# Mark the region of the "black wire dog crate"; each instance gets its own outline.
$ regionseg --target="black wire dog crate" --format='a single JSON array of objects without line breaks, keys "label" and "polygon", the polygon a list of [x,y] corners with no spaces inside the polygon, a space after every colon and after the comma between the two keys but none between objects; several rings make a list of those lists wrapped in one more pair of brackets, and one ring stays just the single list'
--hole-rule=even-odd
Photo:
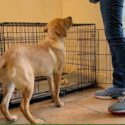
[{"label": "black wire dog crate", "polygon": [[111,86],[112,82],[112,75],[113,71],[112,62],[111,55],[108,43],[105,36],[105,32],[104,29],[99,29],[97,30],[96,31],[96,39],[97,37],[96,42],[96,82],[98,85],[99,86],[104,88],[108,88],[106,87]]},{"label": "black wire dog crate", "polygon": [[[96,28],[95,24],[74,24],[70,29],[68,32],[67,37],[65,41],[66,53],[65,65],[63,73],[63,77],[68,80],[67,84],[61,85],[61,94],[65,94],[67,92],[81,88],[92,85],[96,83],[96,51],[95,46]],[[12,23],[8,22],[6,23],[1,23],[0,26],[0,51],[1,55],[8,49],[16,45],[37,45],[41,43],[45,39],[45,35],[47,35],[43,32],[44,26],[47,24],[43,23]],[[34,93],[32,99],[37,99],[46,97],[50,96],[49,88],[47,82],[46,78],[42,76],[38,78],[36,75]],[[11,101],[11,103],[15,103],[20,101],[21,99],[21,95],[19,90],[16,90],[13,95]],[[2,96],[2,84],[0,87],[0,93]]]}]

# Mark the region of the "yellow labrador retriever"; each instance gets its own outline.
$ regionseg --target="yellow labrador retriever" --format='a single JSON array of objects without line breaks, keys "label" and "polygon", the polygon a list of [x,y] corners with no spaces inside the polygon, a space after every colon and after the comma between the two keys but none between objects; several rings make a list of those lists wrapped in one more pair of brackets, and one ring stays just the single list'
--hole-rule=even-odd
[{"label": "yellow labrador retriever", "polygon": [[59,96],[60,89],[59,86],[59,81],[60,81],[63,68],[64,64],[65,52],[64,41],[64,37],[66,37],[66,31],[71,27],[72,23],[72,18],[70,17],[66,17],[68,18],[60,19],[62,18],[57,18],[53,20],[49,23],[48,24],[45,29],[47,31],[47,35],[45,41],[42,42],[42,44],[35,46],[22,46],[14,47],[6,52],[4,53],[2,57],[0,57],[0,81],[3,85],[5,89],[4,97],[1,104],[1,108],[2,112],[8,121],[16,121],[17,117],[13,115],[11,115],[8,109],[9,102],[13,93],[15,89],[16,88],[21,90],[23,96],[21,104],[21,110],[26,118],[32,123],[43,123],[39,119],[35,119],[31,114],[29,108],[29,103],[33,93],[34,87],[34,80],[35,76],[47,76],[49,83],[50,88],[52,93],[54,103],[55,102],[56,107],[61,107],[64,103],[60,101]]}]

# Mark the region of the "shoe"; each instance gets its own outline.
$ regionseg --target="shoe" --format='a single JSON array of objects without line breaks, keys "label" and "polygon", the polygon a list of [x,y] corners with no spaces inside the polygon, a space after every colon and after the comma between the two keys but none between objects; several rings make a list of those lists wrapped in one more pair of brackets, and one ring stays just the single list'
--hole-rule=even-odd
[{"label": "shoe", "polygon": [[99,98],[100,99],[118,99],[122,98],[125,94],[125,88],[118,88],[113,86],[109,88],[101,91],[99,91],[95,93],[95,97]]},{"label": "shoe", "polygon": [[114,114],[125,114],[125,97],[123,100],[113,103],[112,105],[108,107],[109,112],[113,113]]}]

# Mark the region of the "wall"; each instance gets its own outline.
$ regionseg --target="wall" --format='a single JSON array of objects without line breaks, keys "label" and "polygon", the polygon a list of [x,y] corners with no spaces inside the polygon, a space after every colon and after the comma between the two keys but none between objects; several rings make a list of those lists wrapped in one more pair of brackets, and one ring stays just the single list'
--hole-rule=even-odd
[{"label": "wall", "polygon": [[96,23],[99,28],[103,27],[98,4],[91,4],[90,5],[89,0],[0,0],[0,22],[6,22],[4,21],[13,22],[47,22],[52,19],[56,17],[65,17],[70,15],[72,16],[75,23]]},{"label": "wall", "polygon": [[4,21],[13,22],[47,22],[52,19],[56,17],[61,17],[62,15],[62,0],[0,0],[0,22],[6,22]]},{"label": "wall", "polygon": [[75,23],[95,23],[97,24],[97,28],[101,28],[103,27],[102,18],[101,19],[99,4],[92,4],[88,1],[90,0],[62,0],[63,2],[63,8],[62,12],[63,11],[62,15],[63,17],[71,15],[73,18]]}]

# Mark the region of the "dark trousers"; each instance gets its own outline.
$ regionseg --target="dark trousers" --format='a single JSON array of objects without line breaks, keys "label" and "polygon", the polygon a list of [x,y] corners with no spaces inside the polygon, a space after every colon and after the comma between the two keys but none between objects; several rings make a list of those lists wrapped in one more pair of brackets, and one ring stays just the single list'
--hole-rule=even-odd
[{"label": "dark trousers", "polygon": [[122,21],[123,6],[124,0],[100,0],[100,7],[103,20],[104,24],[105,32],[106,37],[109,44],[110,49],[112,58],[112,64],[114,69],[113,74],[113,85],[120,88],[125,88],[125,39],[123,29]]}]

